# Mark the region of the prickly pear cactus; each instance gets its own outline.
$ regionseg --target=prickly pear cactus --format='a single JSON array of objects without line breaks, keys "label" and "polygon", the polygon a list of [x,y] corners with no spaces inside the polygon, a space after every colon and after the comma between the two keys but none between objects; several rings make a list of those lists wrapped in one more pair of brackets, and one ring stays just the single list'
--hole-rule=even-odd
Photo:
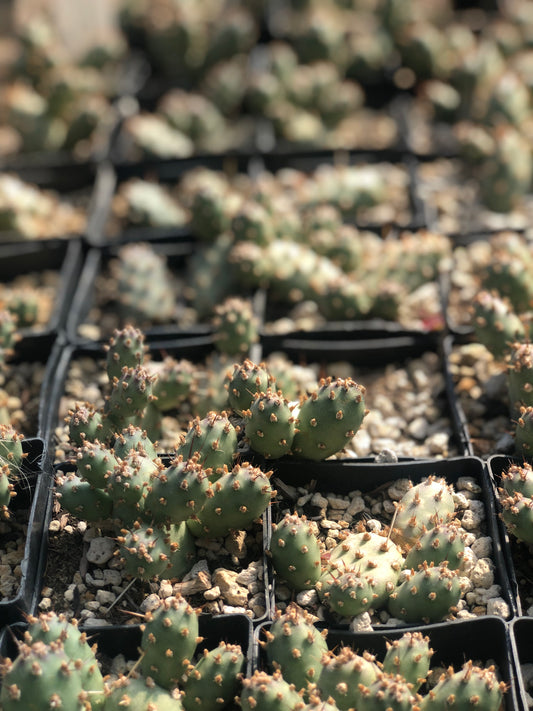
[{"label": "prickly pear cactus", "polygon": [[346,534],[336,547],[330,550],[326,562],[326,568],[317,588],[325,585],[327,591],[331,583],[327,578],[329,571],[333,570],[333,575],[337,575],[344,570],[349,571],[357,571],[358,576],[371,581],[372,607],[378,608],[387,600],[399,577],[403,564],[403,557],[400,550],[393,541],[376,533],[366,531],[362,525],[357,531]]},{"label": "prickly pear cactus", "polygon": [[332,651],[324,655],[322,659],[322,671],[318,680],[317,687],[323,699],[332,698],[340,711],[347,711],[351,708],[359,708],[358,704],[361,700],[360,685],[369,686],[378,678],[379,669],[374,656],[365,651],[362,655],[357,654],[351,647],[345,646],[336,652]]},{"label": "prickly pear cactus", "polygon": [[341,450],[355,435],[361,425],[366,412],[364,398],[365,389],[350,378],[333,380],[329,378],[321,381],[319,389],[301,403],[298,413],[298,428],[292,444],[292,452],[298,456],[316,460],[324,459]]},{"label": "prickly pear cactus", "polygon": [[120,432],[116,434],[113,446],[113,451],[115,456],[120,459],[126,459],[131,453],[135,452],[139,454],[155,460],[157,456],[156,448],[150,437],[148,437],[147,432],[140,427],[130,424]]},{"label": "prickly pear cactus", "polygon": [[4,465],[0,467],[0,517],[5,518],[9,518],[9,506],[11,499],[15,494],[13,485],[10,479],[10,474],[8,465]]},{"label": "prickly pear cactus", "polygon": [[56,478],[56,495],[62,507],[78,518],[90,522],[97,522],[106,520],[111,518],[113,513],[113,500],[106,492],[81,478],[73,472],[64,475],[58,474]]},{"label": "prickly pear cactus", "polygon": [[228,297],[224,302],[215,308],[215,317],[213,322],[215,346],[219,352],[234,356],[243,356],[249,353],[251,346],[258,341],[258,320],[253,311],[251,301],[237,297]]},{"label": "prickly pear cactus", "polygon": [[274,239],[275,235],[272,217],[264,206],[257,202],[251,200],[242,204],[231,221],[231,229],[236,241],[250,241],[256,244],[262,245],[266,245]]},{"label": "prickly pear cactus", "polygon": [[105,711],[122,711],[126,709],[130,711],[182,711],[181,694],[178,690],[169,691],[157,685],[150,676],[143,677],[134,672],[126,676],[122,675],[106,684]]},{"label": "prickly pear cactus", "polygon": [[164,574],[170,566],[170,545],[169,534],[159,528],[136,521],[131,530],[122,529],[123,535],[116,537],[120,547],[120,551],[124,564],[124,571],[145,581]]},{"label": "prickly pear cactus", "polygon": [[308,683],[317,684],[322,670],[321,658],[328,650],[325,631],[319,631],[315,625],[315,618],[295,604],[290,604],[284,613],[278,612],[269,630],[265,632],[266,640],[263,644],[270,670],[279,669],[285,680],[294,685],[297,690],[302,689],[306,690]]},{"label": "prickly pear cactus", "polygon": [[509,399],[511,407],[511,413],[518,413],[521,406],[533,406],[533,345],[530,343],[515,342],[510,345],[507,371],[508,383]]},{"label": "prickly pear cactus", "polygon": [[16,711],[22,709],[26,711],[40,711],[47,708],[67,708],[73,711],[85,711],[89,696],[83,685],[83,677],[64,650],[61,642],[52,642],[48,645],[40,640],[30,645],[23,644],[19,645],[19,654],[14,662],[9,659],[4,661],[2,671],[2,687],[0,691],[0,703],[4,711]]},{"label": "prickly pear cactus", "polygon": [[6,362],[4,361],[13,355],[14,350],[13,350],[16,340],[16,333],[17,325],[15,316],[7,309],[0,310],[0,362]]},{"label": "prickly pear cactus", "polygon": [[268,372],[264,363],[256,364],[246,358],[242,364],[234,364],[232,372],[227,373],[225,386],[228,392],[228,401],[230,406],[237,414],[241,414],[250,408],[257,393],[266,392],[270,384],[272,379]]},{"label": "prickly pear cactus", "polygon": [[295,419],[288,401],[279,393],[267,388],[266,392],[257,394],[249,409],[244,411],[243,415],[246,421],[245,430],[245,435],[252,449],[268,459],[276,459],[290,452],[296,432]]},{"label": "prickly pear cactus", "polygon": [[15,480],[19,477],[23,460],[25,456],[23,451],[22,442],[24,436],[15,430],[13,426],[9,424],[0,424],[0,465],[7,465],[12,479]]},{"label": "prickly pear cactus", "polygon": [[340,570],[330,566],[322,577],[317,587],[320,599],[334,612],[343,617],[349,617],[356,616],[371,609],[379,595],[376,591],[376,582],[369,576],[361,575],[358,570],[344,569],[341,565]]},{"label": "prickly pear cactus", "polygon": [[485,711],[498,711],[501,707],[504,692],[506,688],[505,684],[498,681],[494,667],[483,668],[475,667],[472,661],[467,661],[459,672],[454,672],[453,668],[449,668],[446,673],[442,675],[438,683],[423,699],[420,705],[421,711],[429,711],[434,708],[440,708],[451,711],[483,709]]},{"label": "prickly pear cactus", "polygon": [[[213,483],[204,505],[197,513],[197,518],[201,535],[214,536],[221,536],[226,535],[233,530],[238,531],[247,529],[258,519],[262,516],[275,492],[272,488],[270,482],[271,471],[267,472],[246,462],[234,466],[231,471],[225,470],[217,480]],[[194,525],[190,528],[195,532],[198,527]]]},{"label": "prickly pear cactus", "polygon": [[110,394],[108,395],[105,403],[104,412],[113,427],[119,431],[129,424],[128,420],[133,417],[141,417],[148,403],[153,399],[152,388],[154,378],[143,365],[138,365],[132,368],[124,367],[119,378],[114,378]]},{"label": "prickly pear cactus", "polygon": [[169,356],[161,362],[151,362],[147,365],[151,373],[156,376],[152,390],[153,395],[158,399],[155,402],[157,409],[163,412],[177,408],[183,401],[193,393],[195,385],[194,380],[194,367],[192,363],[185,359],[176,360]]},{"label": "prickly pear cactus", "polygon": [[187,433],[180,438],[176,452],[177,456],[182,455],[184,459],[188,459],[197,454],[198,463],[206,469],[212,469],[214,475],[225,466],[232,466],[238,443],[237,439],[238,431],[230,421],[225,410],[220,413],[211,410],[202,420],[198,417],[191,421]]},{"label": "prickly pear cactus", "polygon": [[410,684],[415,692],[427,679],[433,652],[429,645],[429,637],[423,635],[419,632],[406,632],[398,639],[387,643],[387,651],[382,666],[384,672],[395,675],[401,675]]},{"label": "prickly pear cactus", "polygon": [[397,513],[394,523],[393,539],[413,545],[424,530],[432,528],[440,523],[451,521],[455,514],[455,507],[452,490],[443,478],[430,476],[419,483],[410,487],[398,502]]},{"label": "prickly pear cactus", "polygon": [[482,290],[473,298],[473,326],[477,338],[492,354],[496,360],[503,360],[513,342],[522,340],[526,337],[524,325],[507,300],[494,293]]},{"label": "prickly pear cactus", "polygon": [[418,698],[413,692],[411,685],[400,675],[387,674],[382,672],[374,682],[361,690],[361,699],[356,707],[362,711],[412,711],[416,706]]},{"label": "prickly pear cactus", "polygon": [[149,517],[156,523],[179,523],[197,515],[204,506],[209,496],[213,496],[208,477],[208,472],[198,463],[196,457],[186,460],[180,455],[171,461],[171,465],[151,478],[144,506],[145,515]]},{"label": "prickly pear cactus", "polygon": [[113,451],[109,449],[104,445],[97,441],[86,441],[82,446],[77,449],[75,455],[78,471],[81,477],[95,487],[102,489],[106,486],[107,480],[119,462]]},{"label": "prickly pear cactus", "polygon": [[457,573],[444,566],[431,566],[425,565],[416,572],[412,572],[390,595],[388,606],[392,616],[407,622],[420,622],[429,623],[438,622],[456,611],[456,606],[461,596],[461,585]]},{"label": "prickly pear cactus", "polygon": [[232,700],[238,690],[241,673],[244,663],[244,656],[240,646],[222,642],[215,648],[210,650],[204,649],[202,655],[195,665],[190,665],[185,673],[185,677],[179,688],[184,692],[182,703],[185,711],[215,711],[222,708]]},{"label": "prickly pear cactus", "polygon": [[138,365],[142,364],[146,348],[144,344],[144,333],[140,330],[131,325],[127,325],[122,329],[116,329],[109,341],[105,346],[106,354],[106,371],[111,382],[115,376],[119,378],[122,372],[123,367],[133,368]]},{"label": "prickly pear cactus", "polygon": [[305,516],[299,516],[295,514],[288,514],[277,524],[272,524],[272,534],[268,549],[276,573],[296,590],[301,590],[313,588],[320,578],[321,570],[321,549],[316,533],[316,529],[311,522],[307,520]]},{"label": "prickly pear cactus", "polygon": [[263,711],[293,711],[303,704],[301,695],[296,691],[294,686],[283,679],[281,672],[275,670],[272,675],[256,670],[251,677],[243,679],[243,686],[240,698],[240,704],[243,711],[254,711],[259,708]]},{"label": "prickly pear cactus", "polygon": [[146,676],[152,677],[156,683],[164,688],[169,689],[178,684],[183,674],[187,669],[194,654],[198,641],[198,621],[197,612],[181,595],[163,599],[156,609],[146,614],[146,620],[142,628],[141,648],[143,653],[140,664],[140,671]]},{"label": "prickly pear cactus", "polygon": [[458,525],[443,523],[423,532],[408,552],[404,564],[404,568],[417,570],[424,562],[428,564],[439,565],[445,562],[450,570],[454,570],[459,568],[463,562],[465,549],[464,536],[458,529]]},{"label": "prickly pear cactus", "polygon": [[69,436],[70,441],[79,446],[84,444],[87,441],[93,441],[100,438],[103,433],[102,414],[91,404],[87,402],[83,403],[76,403],[75,409],[69,411],[65,421],[67,423]]},{"label": "prickly pear cactus", "polygon": [[514,444],[516,453],[526,458],[531,458],[533,450],[533,406],[520,407],[519,415],[516,421],[516,425],[514,435]]}]

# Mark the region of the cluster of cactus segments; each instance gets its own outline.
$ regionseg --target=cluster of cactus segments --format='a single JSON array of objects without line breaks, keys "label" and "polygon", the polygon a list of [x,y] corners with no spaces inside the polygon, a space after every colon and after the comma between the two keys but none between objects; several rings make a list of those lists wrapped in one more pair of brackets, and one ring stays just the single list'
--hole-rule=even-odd
[{"label": "cluster of cactus segments", "polygon": [[21,480],[22,476],[22,467],[25,456],[22,443],[23,435],[16,431],[12,425],[8,424],[0,424],[0,517],[7,518],[9,515],[9,507],[11,499],[16,495],[15,487],[17,482]]},{"label": "cluster of cactus segments", "polygon": [[532,525],[533,521],[533,468],[527,460],[520,463],[511,463],[503,472],[501,478],[501,484],[498,489],[500,502],[502,507],[501,516],[507,529],[515,538],[528,544],[533,543]]},{"label": "cluster of cactus segments", "polygon": [[463,591],[461,575],[464,568],[466,531],[462,528],[456,514],[452,487],[441,478],[429,476],[417,484],[411,483],[397,504],[391,525],[380,532],[368,530],[362,521],[355,528],[340,531],[336,545],[326,548],[315,522],[300,514],[287,512],[273,525],[267,551],[278,579],[295,591],[315,590],[326,614],[337,620],[350,620],[364,613],[387,609],[392,618],[411,623],[432,623],[446,619],[455,613]]},{"label": "cluster of cactus segments", "polygon": [[524,339],[526,334],[524,324],[513,308],[509,300],[495,292],[482,290],[473,299],[473,325],[477,339],[486,347],[496,360],[503,360],[508,353],[513,342]]},{"label": "cluster of cactus segments", "polygon": [[391,641],[387,641],[385,654],[381,660],[367,650],[356,651],[345,643],[334,647],[328,640],[329,633],[326,627],[317,626],[317,619],[301,610],[296,603],[291,603],[283,613],[278,613],[273,621],[262,630],[259,643],[264,657],[263,665],[265,670],[256,671],[253,677],[242,681],[241,705],[246,708],[281,708],[286,694],[292,705],[287,708],[318,709],[325,711],[347,711],[351,709],[417,711],[442,708],[498,711],[507,687],[499,678],[494,666],[476,666],[468,660],[457,673],[451,666],[436,680],[431,664],[434,651],[430,645],[430,638],[419,631],[396,633]]},{"label": "cluster of cactus segments", "polygon": [[124,708],[134,708],[143,711],[169,711],[175,709],[215,711],[226,707],[240,691],[245,659],[241,645],[221,641],[215,646],[205,646],[198,634],[198,610],[191,607],[181,596],[165,599],[151,612],[146,614],[141,630],[140,658],[128,675],[112,673],[103,677],[96,644],[89,644],[87,633],[79,630],[77,620],[52,613],[42,613],[37,617],[29,617],[21,640],[17,641],[18,653],[15,659],[5,658],[1,664],[2,684],[0,698],[1,708],[10,711],[21,709],[32,711],[61,708],[77,711],[119,711]]}]

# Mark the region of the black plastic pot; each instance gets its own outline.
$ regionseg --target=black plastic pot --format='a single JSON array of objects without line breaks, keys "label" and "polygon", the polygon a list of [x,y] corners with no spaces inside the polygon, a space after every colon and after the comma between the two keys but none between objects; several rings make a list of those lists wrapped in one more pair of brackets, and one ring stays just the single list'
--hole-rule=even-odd
[{"label": "black plastic pot", "polygon": [[2,545],[18,538],[23,527],[27,526],[23,557],[20,563],[21,573],[18,591],[13,597],[0,601],[0,627],[22,620],[25,614],[30,612],[35,589],[39,587],[38,566],[42,539],[48,524],[47,510],[51,493],[52,473],[43,439],[31,438],[23,440],[22,444],[26,457],[23,462],[19,480],[15,485],[16,496],[12,499],[8,509],[12,512],[12,518],[18,521],[19,533],[14,527],[11,531],[2,533]]},{"label": "black plastic pot", "polygon": [[[516,707],[517,711],[528,711],[531,707],[531,688],[526,682],[522,668],[525,665],[531,666],[533,663],[533,618],[517,618],[511,622],[509,630],[510,634],[510,641],[515,671],[515,685],[517,701]],[[531,677],[531,673],[527,676]]]},{"label": "black plastic pot", "polygon": [[63,328],[83,259],[83,250],[81,241],[77,239],[63,240],[53,240],[20,242],[16,244],[0,245],[0,278],[7,287],[13,279],[20,276],[51,270],[58,272],[58,283],[51,315],[47,324],[28,327],[17,330],[21,338],[35,339],[39,336],[55,336]]},{"label": "black plastic pot", "polygon": [[[304,487],[307,491],[320,493],[324,496],[329,493],[343,495],[358,489],[364,494],[380,490],[399,479],[410,479],[414,484],[431,475],[445,478],[448,484],[455,484],[459,478],[465,476],[472,477],[481,490],[480,498],[484,504],[485,514],[485,534],[492,538],[492,560],[494,564],[495,583],[501,586],[501,597],[507,602],[511,617],[517,612],[516,599],[508,577],[503,546],[500,536],[492,487],[482,461],[474,457],[458,457],[449,459],[400,461],[396,463],[384,464],[362,460],[348,460],[313,462],[308,460],[286,459],[271,462],[273,473],[272,482],[278,493],[278,500],[271,505],[272,522],[279,521],[282,509],[290,508],[295,504],[287,495],[287,487]],[[348,626],[331,618],[330,627],[340,628]],[[269,546],[271,533],[266,533]],[[375,626],[375,630],[383,630],[383,626]],[[356,518],[349,526],[355,526]],[[399,629],[411,628],[407,625]],[[275,578],[271,584],[275,587]]]},{"label": "black plastic pot", "polygon": [[[523,711],[517,704],[517,695],[514,685],[514,670],[511,657],[511,647],[508,637],[507,626],[499,617],[488,617],[458,622],[452,625],[445,623],[436,624],[429,627],[411,627],[410,632],[418,632],[429,638],[429,643],[434,652],[431,658],[431,668],[453,666],[457,672],[468,659],[482,665],[496,663],[500,677],[509,687],[504,696],[502,711]],[[344,646],[352,647],[358,655],[366,651],[376,656],[378,662],[383,660],[389,643],[400,638],[406,630],[389,629],[383,632],[355,633],[337,630],[329,630],[326,638],[329,649],[336,650]],[[272,622],[266,622],[257,627],[254,633],[254,669],[268,670],[266,656],[259,642],[265,638],[265,633],[271,626]]]}]

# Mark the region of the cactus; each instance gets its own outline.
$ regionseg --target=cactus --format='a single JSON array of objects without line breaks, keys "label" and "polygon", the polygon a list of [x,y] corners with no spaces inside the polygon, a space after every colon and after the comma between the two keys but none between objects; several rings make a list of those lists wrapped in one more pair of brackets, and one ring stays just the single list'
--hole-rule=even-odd
[{"label": "cactus", "polygon": [[162,529],[136,521],[133,525],[131,530],[122,529],[122,535],[117,537],[119,543],[125,571],[132,576],[147,580],[163,575],[171,565],[170,558],[171,551],[169,534]]},{"label": "cactus", "polygon": [[68,426],[68,432],[70,441],[79,446],[83,445],[87,441],[93,442],[101,437],[104,433],[104,428],[102,422],[102,414],[94,408],[92,404],[88,402],[76,403],[74,410],[69,410],[65,421]]},{"label": "cactus", "polygon": [[267,244],[273,240],[275,235],[272,218],[267,209],[259,203],[253,201],[249,201],[242,204],[238,211],[234,215],[231,222],[231,230],[236,241],[249,241],[262,246]]},{"label": "cactus", "polygon": [[169,689],[178,684],[184,672],[186,672],[198,643],[198,622],[197,611],[190,606],[182,596],[165,598],[153,611],[146,613],[142,630],[141,649],[143,653],[140,663],[140,670],[144,675],[152,677],[156,683],[164,688]]},{"label": "cactus", "polygon": [[295,435],[295,419],[288,401],[282,395],[267,388],[266,392],[257,393],[249,409],[242,412],[245,419],[245,435],[252,449],[267,458],[278,458],[290,452]]},{"label": "cactus", "polygon": [[245,359],[242,364],[234,364],[232,372],[227,373],[225,386],[228,392],[228,401],[230,406],[237,414],[241,414],[250,408],[254,400],[257,393],[265,392],[268,388],[272,379],[264,363],[256,364],[249,359]]},{"label": "cactus", "polygon": [[15,480],[19,477],[23,460],[25,457],[22,446],[23,435],[17,432],[13,426],[9,424],[0,424],[0,466],[7,465],[12,479]]},{"label": "cactus", "polygon": [[93,442],[87,441],[80,447],[76,449],[75,458],[79,474],[84,479],[95,488],[104,489],[107,483],[107,480],[119,462],[113,451],[108,448],[97,440]]},{"label": "cactus", "polygon": [[117,259],[110,264],[111,274],[115,280],[120,312],[124,321],[131,321],[136,324],[169,322],[174,317],[176,309],[175,288],[166,264],[165,258],[155,252],[152,246],[147,243],[135,243],[126,245],[119,250]]},{"label": "cactus", "polygon": [[16,333],[17,325],[16,320],[11,311],[7,309],[0,310],[0,360],[3,362],[13,354],[16,340]]},{"label": "cactus", "polygon": [[215,711],[222,708],[233,699],[238,689],[244,658],[240,645],[230,644],[222,642],[215,648],[210,650],[204,649],[202,655],[195,665],[190,665],[185,673],[184,681],[180,684],[180,689],[184,692],[182,703],[185,711]]},{"label": "cactus", "polygon": [[303,705],[301,695],[296,691],[294,686],[285,681],[280,671],[275,671],[270,675],[257,669],[251,677],[243,679],[243,686],[240,697],[240,705],[243,711],[254,711],[258,708],[262,711],[293,711]]},{"label": "cactus", "polygon": [[8,511],[11,498],[15,495],[14,486],[10,479],[10,474],[8,465],[0,466],[0,513],[2,518],[8,518],[9,514]]},{"label": "cactus", "polygon": [[419,622],[430,623],[440,621],[456,610],[456,606],[461,596],[461,584],[456,571],[450,571],[446,566],[429,566],[425,564],[417,572],[411,571],[410,575],[391,593],[388,605],[391,615],[399,619],[409,622]]},{"label": "cactus", "polygon": [[26,711],[40,711],[45,708],[67,708],[73,711],[85,711],[90,696],[84,687],[84,681],[80,666],[74,663],[64,650],[61,642],[52,642],[48,645],[40,640],[30,645],[23,644],[19,645],[19,653],[15,661],[4,660],[2,672],[3,679],[0,694],[0,704],[5,711],[14,711],[22,708]]},{"label": "cactus", "polygon": [[475,667],[472,661],[467,661],[459,672],[454,672],[453,668],[449,668],[446,673],[441,676],[436,686],[425,696],[420,704],[421,711],[429,711],[433,708],[445,708],[451,710],[472,710],[481,708],[485,711],[498,711],[501,706],[506,685],[498,680],[494,667],[483,668]]},{"label": "cactus", "polygon": [[323,654],[327,652],[326,631],[321,632],[314,626],[314,618],[295,604],[290,604],[284,613],[278,612],[270,628],[266,633],[266,641],[262,643],[270,670],[279,669],[284,679],[295,686],[296,690],[307,690],[308,683],[318,685],[322,667],[321,659]]},{"label": "cactus", "polygon": [[152,393],[157,399],[155,402],[157,409],[163,412],[177,408],[194,392],[194,367],[191,362],[185,359],[176,360],[171,357],[167,357],[160,363],[151,362],[147,366],[152,375],[156,376],[152,389]]},{"label": "cactus", "polygon": [[429,637],[425,637],[419,632],[407,632],[392,642],[387,642],[387,650],[382,665],[383,671],[389,674],[402,676],[412,687],[415,692],[427,679],[430,667],[430,660],[434,652],[429,645]]},{"label": "cactus", "polygon": [[313,588],[320,578],[321,570],[321,548],[313,525],[303,516],[295,514],[287,514],[280,522],[272,525],[272,534],[268,549],[276,573],[297,591]]},{"label": "cactus", "polygon": [[497,293],[500,297],[508,300],[513,310],[518,314],[524,313],[533,306],[533,290],[530,279],[531,267],[525,268],[529,265],[531,257],[524,263],[522,254],[518,255],[509,254],[507,250],[496,247],[489,262],[485,266],[480,276],[481,282],[481,290]]},{"label": "cactus", "polygon": [[237,448],[237,439],[238,431],[229,420],[225,411],[219,413],[211,411],[201,420],[198,416],[190,422],[187,433],[181,436],[176,451],[177,456],[182,455],[184,459],[189,459],[196,453],[198,462],[206,469],[212,469],[214,477],[225,466],[231,467]]},{"label": "cactus", "polygon": [[344,646],[337,652],[329,652],[322,657],[322,670],[317,685],[323,699],[332,698],[340,711],[347,711],[351,708],[358,708],[361,697],[359,685],[368,686],[376,680],[379,673],[379,669],[374,656],[365,651],[362,655],[357,655],[351,647]]},{"label": "cactus", "polygon": [[413,693],[412,686],[400,675],[388,674],[381,672],[373,683],[361,689],[361,697],[357,708],[361,711],[412,711],[416,706],[418,700],[417,696]]},{"label": "cactus", "polygon": [[369,576],[360,575],[359,571],[350,569],[344,571],[342,567],[338,570],[330,567],[320,580],[318,591],[321,600],[326,603],[328,607],[342,617],[351,617],[356,616],[371,609],[378,598],[375,581]]},{"label": "cactus", "polygon": [[213,484],[204,506],[198,512],[195,522],[190,523],[191,531],[210,536],[224,536],[233,530],[237,531],[249,528],[253,522],[261,517],[275,493],[270,484],[269,480],[272,472],[265,472],[247,462],[242,462],[234,466],[230,472],[226,468]]},{"label": "cactus", "polygon": [[154,378],[143,365],[139,365],[130,368],[125,365],[119,378],[113,378],[111,393],[107,396],[104,408],[104,414],[108,419],[115,430],[119,430],[126,426],[130,418],[141,416],[148,403],[153,399],[152,390],[152,385]]},{"label": "cactus", "polygon": [[325,585],[327,591],[331,583],[331,576],[335,577],[345,571],[356,572],[358,576],[371,582],[372,607],[376,608],[383,604],[393,590],[403,565],[403,557],[399,548],[389,539],[376,533],[366,531],[361,524],[355,532],[347,533],[337,545],[329,551],[327,562],[321,581],[318,585],[319,589]]},{"label": "cactus", "polygon": [[452,490],[443,478],[437,478],[433,476],[429,476],[418,484],[410,486],[397,504],[397,513],[394,523],[394,529],[393,538],[408,544],[414,544],[424,530],[432,528],[438,524],[450,521],[455,516],[455,507]]},{"label": "cactus", "polygon": [[130,325],[126,325],[122,330],[115,329],[109,341],[104,347],[106,351],[106,369],[110,382],[115,377],[120,378],[123,367],[133,368],[142,364],[146,348],[144,344],[144,333],[140,330]]},{"label": "cactus", "polygon": [[512,413],[518,413],[520,406],[533,406],[533,345],[530,343],[515,342],[510,345],[507,366],[508,387],[510,404]]},{"label": "cactus", "polygon": [[184,521],[178,524],[172,524],[167,528],[168,532],[169,555],[168,566],[165,572],[166,579],[171,579],[182,580],[183,576],[191,569],[197,558],[197,549],[195,539],[186,522]]},{"label": "cactus", "polygon": [[350,379],[328,379],[321,380],[319,389],[301,402],[297,415],[298,419],[298,430],[294,437],[291,450],[296,455],[316,460],[324,459],[342,449],[355,435],[361,424],[366,413],[364,399],[365,389]]},{"label": "cactus", "polygon": [[62,507],[78,518],[90,522],[97,522],[111,518],[113,511],[113,500],[106,492],[84,480],[73,473],[56,476],[56,494]]},{"label": "cactus", "polygon": [[115,456],[120,459],[126,459],[132,452],[136,452],[142,455],[156,460],[157,454],[155,446],[145,431],[140,427],[131,424],[115,435],[115,440],[113,446],[113,451]]},{"label": "cactus", "polygon": [[132,711],[181,711],[183,707],[180,700],[181,696],[177,690],[170,691],[157,685],[150,676],[143,677],[134,672],[127,676],[121,675],[106,684],[105,711],[122,711],[126,708]]},{"label": "cactus", "polygon": [[213,322],[215,347],[219,352],[234,356],[248,354],[252,345],[258,341],[258,320],[254,314],[251,302],[239,297],[228,297],[224,302],[215,308],[215,317]]},{"label": "cactus", "polygon": [[514,444],[517,454],[529,459],[533,450],[533,406],[526,407],[522,406],[519,411],[519,415],[516,421],[516,425],[514,435]]},{"label": "cactus", "polygon": [[476,337],[492,354],[496,360],[502,360],[513,342],[519,340],[524,340],[526,334],[524,326],[518,315],[514,311],[508,301],[496,295],[482,289],[473,299],[473,324]]},{"label": "cactus", "polygon": [[39,299],[38,292],[30,288],[12,290],[7,300],[7,308],[13,316],[16,324],[17,329],[32,327],[37,323],[39,316]]},{"label": "cactus", "polygon": [[432,528],[424,530],[408,552],[404,564],[404,568],[417,570],[424,562],[428,564],[439,565],[445,562],[450,570],[457,570],[463,562],[465,546],[464,537],[458,529],[458,526],[451,522],[438,524]]},{"label": "cactus", "polygon": [[156,524],[171,523],[177,524],[199,514],[208,498],[213,496],[208,477],[208,472],[199,465],[196,456],[186,460],[180,455],[172,460],[169,467],[160,472],[151,479],[144,505],[145,515],[150,517]]}]

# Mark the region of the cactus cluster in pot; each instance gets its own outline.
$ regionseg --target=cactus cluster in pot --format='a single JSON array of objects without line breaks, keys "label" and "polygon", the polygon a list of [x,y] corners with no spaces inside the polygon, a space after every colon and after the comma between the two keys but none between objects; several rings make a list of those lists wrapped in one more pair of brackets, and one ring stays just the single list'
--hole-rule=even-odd
[{"label": "cactus cluster in pot", "polygon": [[478,666],[471,660],[466,661],[460,670],[456,671],[451,666],[441,673],[431,667],[432,650],[429,638],[418,632],[406,632],[387,644],[386,652],[382,660],[365,650],[356,651],[350,646],[342,645],[329,651],[327,642],[328,630],[317,628],[314,618],[292,603],[283,614],[278,614],[260,641],[265,660],[265,670],[256,670],[252,677],[244,679],[240,705],[246,709],[281,708],[274,703],[284,703],[287,709],[324,709],[328,711],[346,711],[351,708],[390,711],[389,709],[426,711],[443,708],[454,709],[469,709],[482,708],[488,711],[498,711],[507,689],[494,666]]},{"label": "cactus cluster in pot", "polygon": [[52,613],[42,613],[37,617],[29,617],[23,639],[17,642],[18,654],[14,659],[5,658],[1,665],[2,684],[0,703],[5,711],[24,708],[33,711],[48,708],[67,708],[73,711],[117,711],[132,704],[140,711],[158,711],[201,708],[210,711],[226,708],[240,689],[245,657],[240,645],[222,642],[210,649],[201,645],[202,639],[198,634],[198,610],[193,608],[180,596],[167,598],[144,617],[138,659],[128,673],[102,674],[98,643],[90,645],[87,633],[79,630],[77,621]]},{"label": "cactus cluster in pot", "polygon": [[286,513],[274,524],[268,550],[277,579],[295,592],[315,591],[326,615],[337,622],[348,623],[364,613],[386,610],[389,616],[400,622],[420,624],[452,619],[465,592],[467,580],[465,544],[466,532],[457,516],[453,487],[441,478],[429,476],[416,485],[412,483],[395,505],[395,512],[390,525],[377,532],[360,521],[354,528],[347,527],[339,531],[336,543],[326,547],[315,522],[304,514]]}]

